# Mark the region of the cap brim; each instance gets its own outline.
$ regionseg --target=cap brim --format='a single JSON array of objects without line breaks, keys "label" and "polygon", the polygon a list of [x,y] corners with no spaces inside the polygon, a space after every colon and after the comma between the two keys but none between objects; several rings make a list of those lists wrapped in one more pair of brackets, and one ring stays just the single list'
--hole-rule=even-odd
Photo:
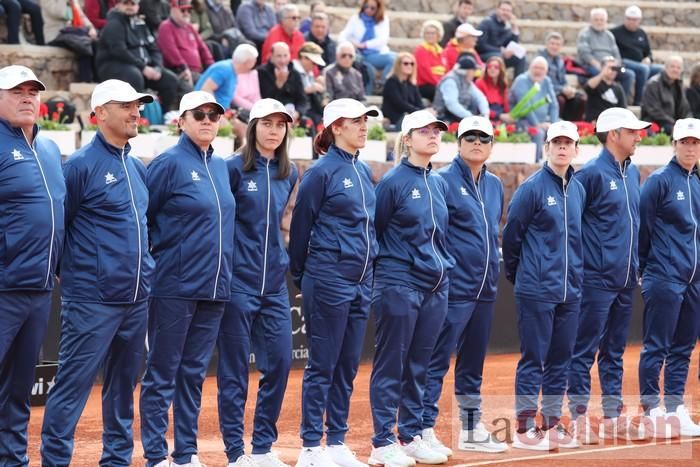
[{"label": "cap brim", "polygon": [[39,90],[44,91],[47,89],[43,82],[42,82],[37,79],[30,79],[26,80],[18,80],[20,81],[10,83],[1,88],[3,90],[8,90],[16,88],[16,87],[26,83],[35,83],[39,88]]},{"label": "cap brim", "polygon": [[547,143],[551,142],[554,139],[558,137],[565,137],[575,142],[579,141],[578,133],[575,138],[570,134],[568,134],[564,132],[558,132],[548,136],[546,140]]},{"label": "cap brim", "polygon": [[198,104],[198,105],[191,108],[186,109],[182,109],[180,112],[180,118],[187,111],[196,109],[204,105],[210,104],[213,105],[220,114],[224,114],[225,113],[225,109],[222,105],[215,101],[210,101],[212,102],[206,102]]},{"label": "cap brim", "polygon": [[678,135],[673,135],[673,141],[678,141],[683,139],[692,137],[693,138],[700,139],[700,133],[686,132],[682,131],[677,134]]},{"label": "cap brim", "polygon": [[485,134],[489,136],[493,137],[493,132],[489,133],[488,131],[484,131],[484,129],[480,128],[468,128],[460,132],[458,130],[457,138],[459,139],[463,137],[466,133],[473,131],[477,131]]},{"label": "cap brim", "polygon": [[633,130],[640,130],[648,128],[651,126],[651,122],[648,122],[640,120],[634,121],[629,121],[614,125],[614,127],[605,126],[601,128],[596,122],[596,132],[606,132],[622,128]]},{"label": "cap brim", "polygon": [[321,56],[317,54],[303,53],[299,55],[306,57],[307,58],[316,65],[321,67],[326,66],[326,63]]}]

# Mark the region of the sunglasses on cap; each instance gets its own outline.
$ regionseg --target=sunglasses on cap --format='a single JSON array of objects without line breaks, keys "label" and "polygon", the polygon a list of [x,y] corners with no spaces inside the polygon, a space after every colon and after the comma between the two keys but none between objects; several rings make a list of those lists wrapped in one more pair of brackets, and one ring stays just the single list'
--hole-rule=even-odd
[{"label": "sunglasses on cap", "polygon": [[204,121],[204,119],[208,117],[209,121],[214,123],[219,121],[221,117],[220,113],[216,111],[205,112],[205,111],[199,109],[195,109],[190,111],[194,119],[199,122]]},{"label": "sunglasses on cap", "polygon": [[467,132],[462,138],[468,143],[474,143],[478,139],[481,144],[488,144],[492,142],[493,137],[484,133],[480,132]]}]

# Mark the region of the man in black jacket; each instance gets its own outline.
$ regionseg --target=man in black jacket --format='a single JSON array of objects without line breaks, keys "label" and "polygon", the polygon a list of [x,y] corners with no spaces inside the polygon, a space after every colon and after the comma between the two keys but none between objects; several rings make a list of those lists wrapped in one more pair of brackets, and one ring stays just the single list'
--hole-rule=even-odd
[{"label": "man in black jacket", "polygon": [[516,77],[527,69],[526,57],[518,58],[512,50],[506,49],[510,42],[519,42],[519,29],[516,22],[517,18],[513,15],[513,5],[510,0],[500,0],[497,8],[493,14],[483,19],[478,28],[483,33],[477,42],[476,49],[484,63],[492,56],[501,56],[504,60],[507,67],[514,68],[514,75]]},{"label": "man in black jacket", "polygon": [[139,4],[133,0],[121,0],[107,16],[107,22],[101,33],[97,48],[96,63],[99,80],[116,79],[125,81],[141,93],[147,88],[157,90],[164,111],[176,110],[177,106],[178,79],[176,75],[163,67],[162,56],[152,35],[143,21],[137,17]]},{"label": "man in black jacket", "polygon": [[455,16],[448,21],[443,22],[443,37],[440,44],[443,48],[447,46],[448,42],[455,37],[455,33],[458,27],[466,22],[473,11],[473,5],[471,0],[459,0],[455,10]]},{"label": "man in black jacket", "polygon": [[309,109],[309,103],[304,90],[301,76],[291,62],[289,46],[283,42],[277,42],[272,45],[270,58],[268,62],[258,67],[258,75],[261,98],[274,98],[289,108],[296,121]]},{"label": "man in black jacket", "polygon": [[308,42],[312,42],[320,46],[323,50],[322,58],[328,66],[336,60],[336,42],[329,36],[329,17],[324,13],[315,13],[312,17],[309,31],[305,35],[305,40]]},{"label": "man in black jacket", "polygon": [[663,71],[649,80],[644,90],[641,102],[642,119],[652,121],[660,126],[666,134],[671,135],[676,120],[688,117],[690,109],[685,92],[685,87],[682,82],[683,60],[680,56],[671,56],[666,59]]}]

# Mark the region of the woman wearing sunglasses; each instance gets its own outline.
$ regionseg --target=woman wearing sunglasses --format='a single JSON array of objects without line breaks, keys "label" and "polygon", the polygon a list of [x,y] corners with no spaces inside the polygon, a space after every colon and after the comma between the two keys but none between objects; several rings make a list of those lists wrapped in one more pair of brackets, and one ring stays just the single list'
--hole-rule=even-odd
[{"label": "woman wearing sunglasses", "polygon": [[[298,173],[288,154],[288,124],[294,119],[282,103],[273,99],[261,99],[252,106],[246,134],[246,144],[238,155],[227,161],[230,189],[236,200],[233,273],[231,299],[226,305],[218,340],[218,366],[217,370],[219,422],[230,466],[276,467],[286,465],[270,450],[277,437],[276,423],[280,413],[291,365],[292,331],[289,299],[286,281],[288,258],[280,227],[285,208],[296,182]],[[249,358],[251,347],[256,357],[256,367],[262,374],[258,388],[252,440],[252,457],[244,456],[243,425],[249,378]]]},{"label": "woman wearing sunglasses", "polygon": [[[324,110],[323,121],[325,128],[315,139],[315,152],[325,155],[306,171],[300,183],[291,223],[289,251],[291,276],[303,295],[303,306],[309,354],[302,385],[301,430],[303,445],[296,467],[361,467],[366,465],[359,461],[345,444],[350,399],[362,349],[368,315],[373,276],[373,263],[377,250],[374,222],[375,201],[370,168],[358,159],[358,150],[365,146],[367,135],[367,116],[377,116],[378,112],[353,99],[339,99],[329,103]],[[321,447],[325,414],[326,448]]]},{"label": "woman wearing sunglasses", "polygon": [[[447,274],[455,264],[447,249],[448,212],[445,199],[448,187],[444,179],[432,170],[431,157],[439,151],[441,132],[447,130],[446,124],[427,111],[423,110],[409,114],[404,118],[396,150],[398,164],[384,176],[376,188],[377,205],[375,227],[380,248],[376,263],[372,307],[376,323],[375,354],[370,384],[370,400],[374,425],[373,449],[368,463],[396,467],[411,466],[416,463],[439,464],[447,462],[448,456],[431,448],[422,438],[423,395],[431,355],[447,312],[449,279]],[[398,445],[393,431],[398,417]]]},{"label": "woman wearing sunglasses", "polygon": [[492,436],[481,422],[480,396],[483,368],[493,317],[499,271],[498,237],[503,205],[503,187],[499,178],[487,170],[485,164],[493,149],[493,126],[487,118],[473,115],[462,120],[458,126],[459,153],[451,163],[439,172],[448,184],[446,201],[449,214],[449,226],[446,237],[449,252],[456,260],[455,268],[450,272],[450,285],[447,316],[433,351],[424,398],[423,427],[423,439],[435,449],[447,454],[451,451],[438,440],[435,430],[438,408],[444,377],[448,371],[453,350],[457,349],[455,372],[455,394],[459,405],[462,428],[459,439],[459,449],[484,452],[504,452],[508,446]]},{"label": "woman wearing sunglasses", "polygon": [[399,52],[391,74],[387,80],[383,92],[382,113],[395,126],[397,131],[400,127],[403,117],[407,114],[425,108],[416,83],[416,60],[413,55],[407,52]]},{"label": "woman wearing sunglasses", "polygon": [[[199,466],[196,437],[202,386],[218,333],[225,306],[230,297],[233,248],[235,200],[230,190],[225,161],[213,155],[211,144],[217,133],[219,120],[224,110],[210,93],[195,91],[184,95],[180,103],[178,126],[182,133],[178,143],[156,158],[148,167],[147,176],[149,195],[148,217],[152,256],[157,261],[149,311],[148,346],[149,352],[140,395],[141,431],[144,453],[148,466]],[[168,426],[168,409],[173,404],[175,445],[172,454],[172,465],[167,462],[168,448],[165,437]]]}]

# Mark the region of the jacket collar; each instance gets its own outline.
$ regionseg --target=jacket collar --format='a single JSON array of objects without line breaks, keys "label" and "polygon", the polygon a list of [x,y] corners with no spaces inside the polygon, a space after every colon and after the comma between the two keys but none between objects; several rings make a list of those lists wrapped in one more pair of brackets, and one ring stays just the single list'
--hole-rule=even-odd
[{"label": "jacket collar", "polygon": [[615,168],[615,170],[622,170],[623,173],[627,171],[628,168],[631,163],[631,157],[629,156],[622,162],[621,167],[619,163],[615,159],[614,155],[604,146],[600,154],[600,158],[610,165],[610,166]]},{"label": "jacket collar", "polygon": [[[4,134],[8,136],[17,137],[22,139],[26,139],[23,132],[21,128],[13,127],[11,125],[8,121],[4,119],[0,119],[0,133]],[[34,124],[33,129],[33,135],[34,139],[35,139],[40,130],[37,124]]]},{"label": "jacket collar", "polygon": [[[547,173],[558,181],[560,181],[563,179],[549,166],[548,162],[544,162],[543,168]],[[568,168],[564,178],[568,185],[570,182],[574,175],[574,170],[571,164]]]},{"label": "jacket collar", "polygon": [[122,154],[127,155],[130,153],[131,147],[128,141],[123,149],[115,146],[107,142],[100,130],[98,130],[93,140],[94,144],[99,146],[106,152],[111,155],[117,158],[121,158]]},{"label": "jacket collar", "polygon": [[[453,162],[458,168],[462,174],[463,178],[469,182],[476,184],[472,174],[471,168],[466,164],[458,153]],[[486,171],[486,164],[483,164],[479,175],[479,180],[483,180],[483,177]]]},{"label": "jacket collar", "polygon": [[[202,160],[202,152],[201,148],[194,143],[190,137],[183,132],[180,136],[177,146],[185,150],[185,152],[196,157],[197,159]],[[210,144],[206,152],[206,157],[207,161],[210,160],[213,153],[213,148]]]},{"label": "jacket collar", "polygon": [[681,172],[684,176],[688,176],[694,174],[699,177],[700,177],[700,171],[699,173],[697,164],[689,171],[680,165],[675,155],[674,155],[668,165],[672,167],[674,167]]},{"label": "jacket collar", "polygon": [[257,149],[254,151],[255,163],[256,161],[256,166],[265,167],[268,163],[269,160],[269,165],[274,166],[278,166],[279,162],[278,158],[276,156],[271,159],[268,159],[262,156],[258,150]]},{"label": "jacket collar", "polygon": [[400,165],[404,166],[417,173],[422,175],[424,171],[430,173],[432,170],[432,163],[429,162],[427,168],[425,168],[413,165],[408,159],[408,157],[402,157],[401,162],[400,160]]},{"label": "jacket collar", "polygon": [[334,144],[331,144],[327,153],[327,156],[332,155],[342,160],[350,162],[357,159],[359,155],[359,151],[354,155],[340,148]]}]

